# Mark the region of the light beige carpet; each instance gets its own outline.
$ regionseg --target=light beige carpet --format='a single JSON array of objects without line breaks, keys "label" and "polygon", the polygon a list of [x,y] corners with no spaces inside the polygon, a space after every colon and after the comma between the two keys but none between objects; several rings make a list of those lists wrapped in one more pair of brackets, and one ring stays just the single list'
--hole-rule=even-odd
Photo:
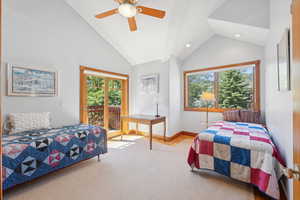
[{"label": "light beige carpet", "polygon": [[238,182],[234,181],[207,171],[198,173],[191,172],[189,167],[186,162],[187,155],[191,139],[185,140],[174,146],[170,146],[155,142],[153,146],[153,151],[149,151],[149,145],[147,139],[136,136],[126,136],[127,142],[109,142],[109,153],[101,157],[101,162],[97,162],[97,158],[86,161],[67,168],[41,178],[35,181],[20,186],[5,193],[5,199],[12,200],[208,200],[217,200],[221,199],[232,200],[253,200],[254,198],[251,186]]}]

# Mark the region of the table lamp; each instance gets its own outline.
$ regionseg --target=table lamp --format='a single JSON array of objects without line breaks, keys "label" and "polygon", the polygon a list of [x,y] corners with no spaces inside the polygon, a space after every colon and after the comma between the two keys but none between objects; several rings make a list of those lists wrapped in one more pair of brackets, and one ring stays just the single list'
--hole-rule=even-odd
[{"label": "table lamp", "polygon": [[206,101],[206,119],[207,129],[208,127],[208,113],[209,103],[215,101],[215,97],[213,93],[209,92],[203,92],[200,99],[204,101]]},{"label": "table lamp", "polygon": [[159,97],[158,93],[154,95],[154,102],[156,105],[156,113],[155,117],[158,117],[156,118],[160,117],[159,112]]}]

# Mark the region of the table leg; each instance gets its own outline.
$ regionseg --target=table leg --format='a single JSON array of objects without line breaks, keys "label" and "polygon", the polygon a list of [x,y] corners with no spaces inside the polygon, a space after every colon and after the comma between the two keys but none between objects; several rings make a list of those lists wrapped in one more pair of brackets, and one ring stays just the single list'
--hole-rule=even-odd
[{"label": "table leg", "polygon": [[164,120],[164,142],[166,142],[166,120]]},{"label": "table leg", "polygon": [[123,120],[121,118],[121,142],[123,140],[123,136],[124,132],[123,127]]},{"label": "table leg", "polygon": [[139,135],[139,125],[137,121],[136,124],[136,135]]},{"label": "table leg", "polygon": [[150,132],[149,130],[150,138],[150,150],[152,150],[152,123],[150,123],[150,128],[149,126]]}]

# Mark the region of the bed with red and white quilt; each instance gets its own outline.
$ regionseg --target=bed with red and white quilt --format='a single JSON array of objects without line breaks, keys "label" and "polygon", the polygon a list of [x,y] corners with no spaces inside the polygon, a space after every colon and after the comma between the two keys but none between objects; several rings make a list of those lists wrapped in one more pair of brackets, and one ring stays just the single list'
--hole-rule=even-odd
[{"label": "bed with red and white quilt", "polygon": [[218,173],[237,180],[254,185],[261,191],[267,195],[275,199],[280,199],[279,186],[279,180],[283,174],[283,171],[285,164],[271,138],[270,134],[263,126],[258,124],[236,122],[218,121],[220,122],[215,122],[207,129],[198,134],[195,138],[190,149],[188,159],[188,163],[192,168],[213,170]]}]

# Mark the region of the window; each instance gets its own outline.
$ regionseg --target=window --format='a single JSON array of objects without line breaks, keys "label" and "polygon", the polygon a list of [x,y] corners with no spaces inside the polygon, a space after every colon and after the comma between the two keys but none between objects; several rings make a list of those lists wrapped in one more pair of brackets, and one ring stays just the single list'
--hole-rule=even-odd
[{"label": "window", "polygon": [[[221,112],[232,109],[244,109],[259,110],[260,105],[259,100],[259,75],[260,61],[250,62],[237,64],[190,71],[184,72],[185,86],[185,111],[206,111],[207,107],[210,112]],[[205,92],[213,93],[215,97],[215,101],[208,102],[201,99],[201,95]]]}]

